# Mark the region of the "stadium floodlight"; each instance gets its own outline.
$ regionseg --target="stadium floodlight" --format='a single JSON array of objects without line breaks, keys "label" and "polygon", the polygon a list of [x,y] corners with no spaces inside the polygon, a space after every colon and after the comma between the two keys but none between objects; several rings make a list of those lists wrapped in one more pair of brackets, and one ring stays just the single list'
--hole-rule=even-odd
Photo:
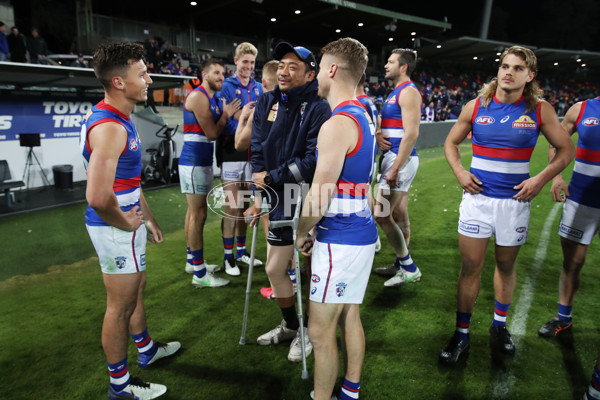
[{"label": "stadium floodlight", "polygon": [[358,24],[359,28],[360,27],[364,26],[364,23],[360,22]]},{"label": "stadium floodlight", "polygon": [[341,29],[336,29],[336,33],[340,33],[341,31]]},{"label": "stadium floodlight", "polygon": [[301,14],[301,10],[295,10],[295,14]]}]

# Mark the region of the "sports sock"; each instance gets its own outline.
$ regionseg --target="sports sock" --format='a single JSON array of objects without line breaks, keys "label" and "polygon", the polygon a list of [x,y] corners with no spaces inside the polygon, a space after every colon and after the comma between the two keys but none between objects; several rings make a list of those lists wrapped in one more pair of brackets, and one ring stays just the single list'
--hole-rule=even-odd
[{"label": "sports sock", "polygon": [[401,267],[406,271],[411,273],[416,271],[417,267],[414,263],[409,253],[404,257],[397,257],[396,262],[395,264],[398,269]]},{"label": "sports sock", "polygon": [[197,250],[191,251],[192,257],[192,263],[194,267],[194,274],[197,278],[201,278],[205,276],[207,271],[206,272],[206,267],[204,262],[203,253],[203,249],[201,249]]},{"label": "sports sock", "polygon": [[192,257],[190,247],[185,248],[187,249],[187,263],[190,264],[192,263]]},{"label": "sports sock", "polygon": [[465,340],[469,340],[469,332],[470,322],[472,314],[470,313],[461,312],[457,311],[456,314],[456,328],[455,333],[460,339]]},{"label": "sports sock", "polygon": [[146,355],[151,356],[155,354],[158,348],[155,342],[154,343],[148,332],[147,327],[144,331],[138,334],[131,334],[132,337],[137,347],[139,353]]},{"label": "sports sock", "polygon": [[572,306],[566,306],[559,303],[558,312],[558,313],[557,317],[569,324],[572,320]]},{"label": "sports sock", "polygon": [[494,318],[492,324],[494,326],[506,326],[506,318],[510,305],[510,303],[506,304],[500,303],[499,301],[495,300],[495,305]]},{"label": "sports sock", "polygon": [[224,247],[224,260],[233,258],[233,248],[234,238],[232,237],[222,237],[222,239]]},{"label": "sports sock", "polygon": [[360,382],[355,383],[350,381],[345,378],[343,382],[341,387],[339,400],[352,400],[359,399]]},{"label": "sports sock", "polygon": [[245,248],[246,240],[246,236],[236,236],[237,240],[236,247],[237,248],[236,253],[236,259],[241,257],[246,254],[246,246]]},{"label": "sports sock", "polygon": [[585,396],[585,399],[592,400],[596,400],[600,399],[600,371],[597,366],[595,366],[591,381]]},{"label": "sports sock", "polygon": [[295,307],[293,305],[290,307],[281,308],[282,316],[286,323],[288,329],[297,330],[299,327],[299,322],[298,317],[296,313]]},{"label": "sports sock", "polygon": [[110,385],[114,391],[119,392],[123,390],[130,382],[130,376],[128,371],[127,362],[127,356],[125,359],[118,363],[112,364],[107,361],[108,368],[110,377]]}]

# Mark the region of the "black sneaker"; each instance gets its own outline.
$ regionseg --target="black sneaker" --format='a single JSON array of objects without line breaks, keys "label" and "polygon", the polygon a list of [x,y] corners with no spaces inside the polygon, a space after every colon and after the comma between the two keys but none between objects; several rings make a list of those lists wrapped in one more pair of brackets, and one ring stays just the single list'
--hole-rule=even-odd
[{"label": "black sneaker", "polygon": [[496,326],[492,325],[490,328],[490,333],[492,342],[492,346],[499,352],[508,355],[513,355],[515,352],[515,347],[510,334],[505,326]]},{"label": "black sneaker", "polygon": [[553,337],[558,335],[562,331],[566,330],[570,328],[573,322],[568,322],[556,317],[541,327],[538,331],[538,335],[542,337]]},{"label": "black sneaker", "polygon": [[446,364],[455,364],[459,359],[462,353],[467,353],[470,347],[470,339],[460,339],[458,335],[454,335],[440,354],[439,359],[440,362]]}]

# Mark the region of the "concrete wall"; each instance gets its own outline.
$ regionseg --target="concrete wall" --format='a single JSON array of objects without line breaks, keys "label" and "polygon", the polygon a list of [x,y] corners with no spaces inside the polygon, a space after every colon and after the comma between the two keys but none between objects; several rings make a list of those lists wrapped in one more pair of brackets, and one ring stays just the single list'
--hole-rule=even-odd
[{"label": "concrete wall", "polygon": [[419,137],[416,144],[417,149],[431,147],[442,146],[450,130],[456,121],[455,119],[450,121],[438,122],[421,122],[419,133]]}]

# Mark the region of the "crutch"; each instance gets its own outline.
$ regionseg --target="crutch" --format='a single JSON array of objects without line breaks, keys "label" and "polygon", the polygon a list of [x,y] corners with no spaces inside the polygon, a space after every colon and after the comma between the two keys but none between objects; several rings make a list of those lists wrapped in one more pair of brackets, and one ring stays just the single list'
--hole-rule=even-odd
[{"label": "crutch", "polygon": [[300,270],[298,249],[295,248],[296,238],[296,232],[298,227],[300,216],[300,212],[302,200],[302,187],[300,186],[297,200],[295,213],[292,220],[272,221],[269,223],[271,228],[291,227],[293,232],[294,254],[294,260],[296,271],[296,280],[298,312],[298,316],[300,328],[302,361],[302,372],[301,377],[303,380],[307,380],[309,375],[307,370],[305,341],[302,306],[301,274]]},{"label": "crutch", "polygon": [[[242,330],[241,337],[239,341],[239,345],[245,345],[246,343],[245,335],[246,333],[248,313],[250,293],[251,289],[252,281],[252,277],[254,265],[257,233],[258,232],[257,227],[259,221],[257,220],[253,228],[251,249],[246,290],[245,301]],[[245,218],[249,224],[254,218],[254,216],[250,215]]]}]

